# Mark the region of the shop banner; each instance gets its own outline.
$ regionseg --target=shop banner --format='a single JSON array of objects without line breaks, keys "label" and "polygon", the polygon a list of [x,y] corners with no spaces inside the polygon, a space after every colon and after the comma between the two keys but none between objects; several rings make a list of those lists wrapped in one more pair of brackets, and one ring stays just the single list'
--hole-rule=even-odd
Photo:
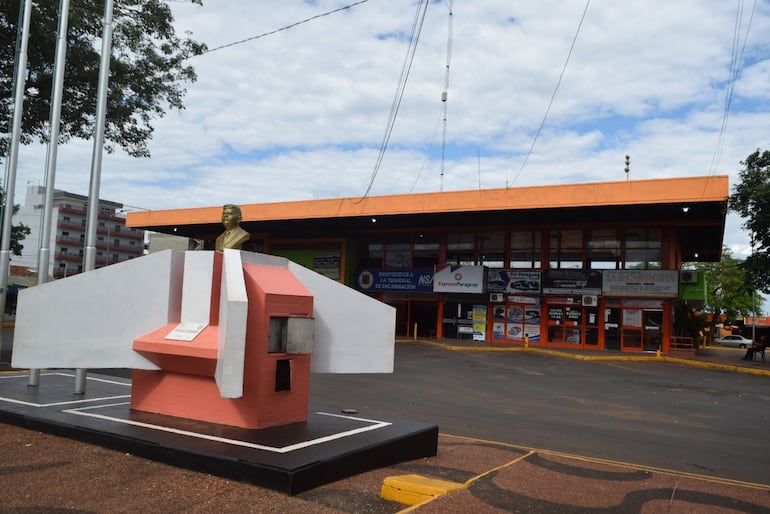
[{"label": "shop banner", "polygon": [[358,289],[364,291],[416,292],[433,292],[433,287],[434,273],[432,269],[401,269],[397,270],[389,269],[364,269],[357,272],[356,284]]},{"label": "shop banner", "polygon": [[480,341],[485,341],[486,339],[487,306],[485,305],[475,304],[477,305],[473,305],[473,340]]},{"label": "shop banner", "polygon": [[677,270],[603,270],[602,296],[627,297],[652,297],[659,298],[663,297],[674,298],[678,297],[678,288],[679,274]]},{"label": "shop banner", "polygon": [[492,269],[488,271],[487,287],[487,291],[491,293],[499,293],[528,294],[539,295],[541,287],[541,273],[538,271],[525,271]]},{"label": "shop banner", "polygon": [[597,295],[601,294],[602,288],[602,275],[600,270],[560,269],[544,270],[543,285],[543,294],[552,295]]},{"label": "shop banner", "polygon": [[752,326],[756,325],[758,327],[770,327],[770,317],[764,316],[756,316],[754,317],[748,316],[744,318],[744,326]]},{"label": "shop banner", "polygon": [[456,293],[483,293],[485,284],[485,272],[486,268],[483,266],[464,266],[447,265],[443,266],[436,266],[433,281],[433,292]]}]

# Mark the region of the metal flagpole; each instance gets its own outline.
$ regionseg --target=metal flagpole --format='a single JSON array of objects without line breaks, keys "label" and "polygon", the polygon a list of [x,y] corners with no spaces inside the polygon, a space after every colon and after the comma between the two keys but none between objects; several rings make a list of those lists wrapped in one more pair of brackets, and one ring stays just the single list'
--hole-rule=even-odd
[{"label": "metal flagpole", "polygon": [[[3,207],[2,226],[2,239],[0,243],[0,318],[4,315],[6,304],[6,296],[10,264],[10,255],[14,198],[19,146],[27,68],[27,52],[32,6],[32,0],[24,0],[22,28],[16,66],[16,74],[14,86],[15,95],[14,100],[11,138],[7,156],[4,185],[5,191],[5,203]],[[2,327],[0,323],[0,344],[2,341]]]},{"label": "metal flagpole", "polygon": [[[50,258],[51,221],[59,137],[64,74],[66,59],[66,39],[68,24],[69,0],[60,0],[59,23],[53,80],[50,114],[50,133],[46,163],[45,196],[37,266],[37,285],[48,282]],[[35,386],[39,384],[39,369],[30,369],[29,376],[29,386]]]},{"label": "metal flagpole", "polygon": [[[104,14],[100,69],[97,96],[97,107],[94,131],[94,139],[88,207],[84,262],[84,273],[95,269],[96,251],[96,235],[98,222],[101,168],[102,164],[109,72],[112,37],[112,30],[113,0],[106,0]],[[85,393],[86,375],[86,369],[76,369],[75,394],[81,394]]]}]

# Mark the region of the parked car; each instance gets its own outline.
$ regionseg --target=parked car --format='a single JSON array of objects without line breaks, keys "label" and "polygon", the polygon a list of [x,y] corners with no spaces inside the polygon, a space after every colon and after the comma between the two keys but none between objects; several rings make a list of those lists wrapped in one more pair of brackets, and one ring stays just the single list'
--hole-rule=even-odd
[{"label": "parked car", "polygon": [[749,347],[753,344],[753,340],[744,337],[740,335],[727,335],[715,339],[714,342],[721,345],[725,346],[738,347],[744,349]]}]

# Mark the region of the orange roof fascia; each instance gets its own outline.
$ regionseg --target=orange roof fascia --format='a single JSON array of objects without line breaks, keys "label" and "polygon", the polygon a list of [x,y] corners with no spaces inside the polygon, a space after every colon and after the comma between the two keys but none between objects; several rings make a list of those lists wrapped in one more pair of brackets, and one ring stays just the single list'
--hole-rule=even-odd
[{"label": "orange roof fascia", "polygon": [[[390,195],[362,198],[345,198],[295,201],[241,205],[244,221],[257,221],[334,218],[387,215],[534,209],[642,204],[726,201],[729,195],[728,176],[713,176],[614,182],[589,183],[445,192]],[[144,227],[217,223],[221,221],[221,206],[211,207],[128,212],[126,225],[130,227]]]}]

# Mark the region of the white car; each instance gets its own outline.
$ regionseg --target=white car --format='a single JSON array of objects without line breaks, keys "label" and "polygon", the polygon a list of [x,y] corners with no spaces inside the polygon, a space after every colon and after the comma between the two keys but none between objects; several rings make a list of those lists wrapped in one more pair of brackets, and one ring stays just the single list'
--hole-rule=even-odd
[{"label": "white car", "polygon": [[714,340],[715,343],[725,346],[738,347],[744,349],[749,347],[753,345],[753,340],[744,337],[740,335],[728,335],[721,337]]}]

